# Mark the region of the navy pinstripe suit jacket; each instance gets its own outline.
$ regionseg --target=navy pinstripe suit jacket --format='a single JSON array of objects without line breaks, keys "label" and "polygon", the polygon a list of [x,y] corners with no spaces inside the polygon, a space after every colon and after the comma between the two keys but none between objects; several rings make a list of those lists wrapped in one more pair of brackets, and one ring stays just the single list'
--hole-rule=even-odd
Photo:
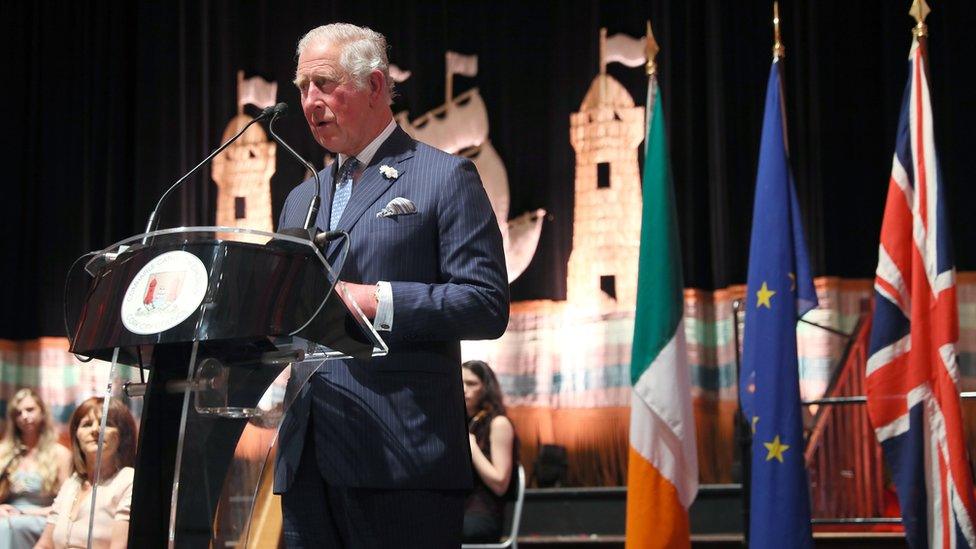
[{"label": "navy pinstripe suit jacket", "polygon": [[[350,232],[350,253],[340,278],[349,282],[372,284],[382,280],[391,282],[394,307],[393,331],[380,333],[391,347],[388,356],[367,361],[351,360],[328,362],[313,376],[287,413],[280,429],[274,491],[287,492],[297,469],[311,416],[318,464],[322,476],[335,487],[465,489],[471,486],[471,467],[460,372],[460,339],[498,338],[508,325],[509,297],[502,238],[485,191],[473,163],[416,141],[397,127],[364,170],[336,228]],[[300,227],[315,189],[314,179],[303,182],[289,194],[278,228]],[[323,230],[329,226],[335,166],[321,171],[322,203],[316,225]],[[375,215],[394,197],[406,197],[416,205],[417,214],[380,218]],[[378,169],[385,164],[399,171],[396,180],[384,177]],[[340,245],[335,241],[327,254],[334,266]]]}]

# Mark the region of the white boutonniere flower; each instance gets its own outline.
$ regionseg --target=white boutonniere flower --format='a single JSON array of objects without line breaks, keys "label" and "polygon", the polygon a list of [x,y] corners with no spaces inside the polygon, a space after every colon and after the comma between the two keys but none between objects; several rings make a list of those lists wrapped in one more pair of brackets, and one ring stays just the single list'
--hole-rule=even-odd
[{"label": "white boutonniere flower", "polygon": [[398,171],[394,168],[388,165],[383,164],[379,169],[382,175],[388,179],[395,180],[397,179],[399,175]]}]

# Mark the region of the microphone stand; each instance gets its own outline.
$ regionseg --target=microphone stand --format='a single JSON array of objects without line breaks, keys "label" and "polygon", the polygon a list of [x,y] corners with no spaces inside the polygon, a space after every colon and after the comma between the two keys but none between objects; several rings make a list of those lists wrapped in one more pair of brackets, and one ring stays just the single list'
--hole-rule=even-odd
[{"label": "microphone stand", "polygon": [[[218,147],[199,163],[174,183],[162,194],[148,219],[144,233],[148,233],[152,231],[157,221],[158,212],[164,200],[188,178],[243,135],[246,130],[252,125],[268,117],[269,115],[276,114],[277,105],[274,107],[268,107],[263,110],[260,115],[249,122],[236,134]],[[147,235],[143,237],[142,244],[146,244],[149,237]]]},{"label": "microphone stand", "polygon": [[278,135],[274,130],[274,125],[278,118],[287,114],[288,107],[286,103],[278,103],[274,108],[272,116],[268,124],[269,133],[275,140],[278,143],[298,161],[313,173],[316,181],[316,191],[309,205],[304,224],[304,229],[308,231],[310,239],[314,240],[316,236],[315,222],[320,208],[321,198],[321,182],[319,172],[305,159],[300,155]]}]

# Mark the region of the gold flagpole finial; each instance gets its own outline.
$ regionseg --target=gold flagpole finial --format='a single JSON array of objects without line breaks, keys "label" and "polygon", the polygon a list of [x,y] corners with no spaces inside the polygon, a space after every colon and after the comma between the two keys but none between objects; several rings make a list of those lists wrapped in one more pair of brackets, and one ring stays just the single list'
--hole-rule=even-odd
[{"label": "gold flagpole finial", "polygon": [[647,20],[646,43],[646,75],[651,76],[656,74],[656,66],[655,59],[657,54],[660,50],[659,46],[656,41],[652,31],[650,20]]},{"label": "gold flagpole finial", "polygon": [[909,14],[915,19],[917,23],[912,32],[915,37],[919,38],[927,36],[927,26],[924,22],[931,10],[930,9],[925,0],[914,0],[910,9]]},{"label": "gold flagpole finial", "polygon": [[778,6],[778,1],[774,1],[773,8],[774,13],[773,15],[774,37],[773,55],[775,59],[781,59],[785,57],[785,48],[781,40],[779,11]]}]

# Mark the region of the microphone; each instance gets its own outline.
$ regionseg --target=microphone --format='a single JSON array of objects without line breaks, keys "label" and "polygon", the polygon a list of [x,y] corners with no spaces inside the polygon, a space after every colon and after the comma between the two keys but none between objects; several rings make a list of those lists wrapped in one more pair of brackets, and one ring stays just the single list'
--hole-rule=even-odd
[{"label": "microphone", "polygon": [[[269,117],[278,115],[276,109],[285,103],[280,103],[276,105],[267,107],[256,117],[247,123],[239,132],[218,147],[199,163],[180,178],[167,189],[159,199],[151,213],[146,224],[145,233],[151,232],[154,228],[157,218],[158,212],[162,204],[167,197],[180,186],[183,182],[244,134],[249,127],[259,121]],[[142,241],[143,244],[147,243],[148,237],[144,237]]]},{"label": "microphone", "polygon": [[[326,245],[331,242],[340,238],[348,238],[348,233],[340,230],[322,232],[318,231],[313,232],[305,228],[291,227],[292,228],[279,229],[277,232],[281,234],[312,241],[317,247],[324,250]],[[280,239],[273,241],[282,246],[287,246],[286,242]]]},{"label": "microphone", "polygon": [[[286,150],[296,159],[314,174],[316,182],[316,191],[309,204],[304,224],[304,229],[308,231],[310,236],[318,242],[317,237],[314,237],[314,225],[320,206],[321,183],[319,173],[311,164],[300,155],[279,136],[275,132],[273,128],[275,121],[280,117],[287,115],[288,104],[283,102],[276,105],[272,109],[272,115],[268,125],[270,135]],[[334,237],[327,240],[334,239]]]},{"label": "microphone", "polygon": [[333,231],[327,231],[317,234],[313,239],[314,243],[321,248],[326,244],[336,239],[344,237],[348,238],[348,233],[340,230]]}]

